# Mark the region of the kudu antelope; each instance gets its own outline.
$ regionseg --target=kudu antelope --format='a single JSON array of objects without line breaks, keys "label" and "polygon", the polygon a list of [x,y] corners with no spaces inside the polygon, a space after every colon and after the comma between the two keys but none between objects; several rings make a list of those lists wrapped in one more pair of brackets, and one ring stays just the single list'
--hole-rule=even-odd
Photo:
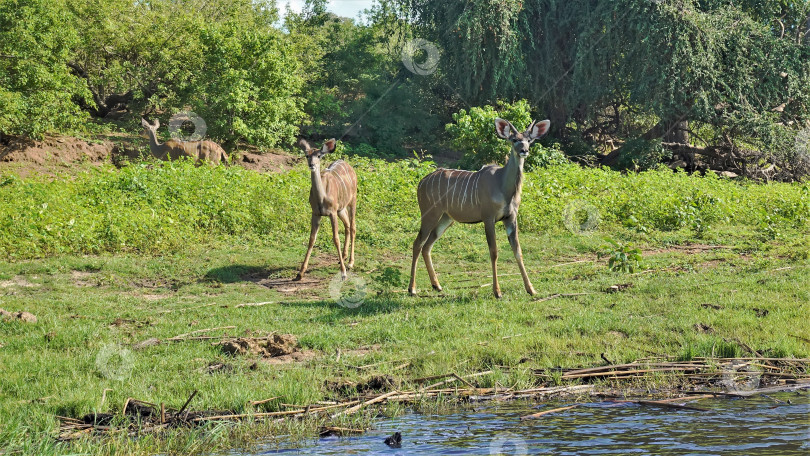
[{"label": "kudu antelope", "polygon": [[520,270],[526,291],[531,295],[536,294],[524,266],[518,235],[517,219],[522,187],[524,161],[533,142],[547,132],[550,124],[548,120],[533,122],[525,132],[519,132],[508,120],[496,119],[495,124],[496,132],[499,137],[512,143],[511,153],[505,166],[489,165],[476,172],[458,170],[438,169],[421,180],[416,191],[421,214],[421,227],[414,243],[409,294],[416,295],[415,275],[419,254],[423,256],[433,289],[442,290],[432,263],[431,249],[447,228],[455,222],[471,224],[483,222],[491,260],[493,277],[493,292],[499,299],[502,295],[497,278],[497,261],[498,255],[495,233],[495,222],[504,221],[508,238]]},{"label": "kudu antelope", "polygon": [[154,124],[149,124],[143,117],[141,123],[144,128],[144,135],[148,138],[150,147],[151,154],[158,159],[166,161],[170,160],[174,161],[184,157],[191,157],[197,164],[208,163],[216,165],[222,163],[228,165],[228,157],[226,152],[216,143],[210,140],[198,141],[179,141],[172,138],[161,145],[157,139],[157,130],[160,125],[159,121],[155,119]]},{"label": "kudu antelope", "polygon": [[[354,247],[356,232],[357,177],[354,170],[349,164],[342,160],[335,161],[325,170],[321,172],[320,165],[321,159],[325,154],[335,151],[336,142],[333,138],[324,143],[322,149],[314,149],[304,140],[299,141],[299,145],[305,152],[311,176],[311,188],[309,200],[312,209],[311,230],[308,248],[302,265],[296,280],[300,280],[304,277],[317,235],[322,217],[328,216],[331,222],[333,239],[340,261],[341,274],[343,279],[347,277],[346,268],[352,268],[354,263]],[[346,231],[345,242],[342,254],[340,243],[338,225],[338,217],[343,223]],[[343,262],[348,259],[348,266]]]}]

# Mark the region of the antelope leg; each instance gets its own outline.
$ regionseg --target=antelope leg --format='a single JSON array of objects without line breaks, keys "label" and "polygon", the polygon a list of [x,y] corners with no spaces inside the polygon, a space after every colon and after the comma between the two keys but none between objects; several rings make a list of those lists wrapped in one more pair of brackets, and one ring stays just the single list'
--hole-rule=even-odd
[{"label": "antelope leg", "polygon": [[347,274],[345,264],[341,252],[341,248],[339,236],[338,217],[336,213],[332,212],[330,215],[330,219],[332,226],[333,241],[335,245],[339,259],[341,276],[344,281],[347,277]]},{"label": "antelope leg", "polygon": [[425,244],[422,249],[422,253],[433,288],[437,291],[442,291],[442,287],[440,285],[432,262],[431,251],[434,244],[443,234],[449,226],[453,224],[453,221],[447,214],[443,214],[438,223],[436,228],[432,230]]},{"label": "antelope leg", "polygon": [[430,234],[434,229],[438,223],[439,216],[437,218],[434,211],[428,210],[428,213],[422,215],[421,226],[413,245],[413,249],[411,273],[411,277],[408,289],[409,294],[416,295],[416,279],[415,281],[416,269],[419,255],[428,239]]},{"label": "antelope leg", "polygon": [[506,228],[508,239],[512,248],[513,253],[517,261],[524,284],[525,289],[530,295],[534,296],[536,293],[531,283],[524,265],[521,247],[519,243],[517,222],[515,217],[511,217],[503,221]]},{"label": "antelope leg", "polygon": [[501,298],[502,294],[499,286],[497,274],[497,265],[498,253],[495,232],[495,222],[492,220],[485,220],[484,222],[486,238],[489,248],[490,257],[492,265],[493,281],[493,292],[496,298]]},{"label": "antelope leg", "polygon": [[346,267],[350,268],[353,266],[353,262],[348,260],[350,260],[349,255],[350,242],[351,238],[350,221],[348,213],[346,208],[345,208],[337,213],[342,222],[345,230],[345,242],[343,247],[343,251],[342,255],[345,261],[349,261]]},{"label": "antelope leg", "polygon": [[354,263],[354,254],[356,234],[356,196],[355,198],[349,207],[349,213],[351,236],[351,246],[349,263],[349,267],[353,267]]},{"label": "antelope leg", "polygon": [[301,280],[306,272],[308,265],[309,260],[313,249],[319,229],[321,216],[313,214],[311,221],[311,231],[309,243],[305,258],[301,268],[298,275],[295,280]]}]

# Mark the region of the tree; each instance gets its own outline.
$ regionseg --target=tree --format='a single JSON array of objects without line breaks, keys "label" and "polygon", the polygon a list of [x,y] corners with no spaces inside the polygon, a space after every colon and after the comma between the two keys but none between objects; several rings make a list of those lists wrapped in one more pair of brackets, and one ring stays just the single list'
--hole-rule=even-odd
[{"label": "tree", "polygon": [[74,104],[74,99],[83,100],[89,95],[80,80],[74,77],[64,63],[70,55],[70,49],[77,39],[73,29],[62,26],[67,19],[62,1],[38,0],[0,0],[0,134],[40,136],[48,131],[73,131],[80,129],[87,116]]},{"label": "tree", "polygon": [[[810,116],[810,83],[808,24],[810,20],[810,3],[802,0],[781,0],[773,2],[717,0],[619,0],[612,2],[593,0],[473,0],[449,4],[422,0],[390,0],[402,6],[420,34],[442,46],[441,68],[449,83],[472,104],[494,103],[497,99],[514,100],[525,97],[552,121],[554,135],[569,142],[585,140],[593,143],[608,136],[618,141],[657,139],[657,143],[701,141],[707,146],[737,149],[743,146],[764,151],[784,143],[784,126],[803,124]],[[621,157],[621,150],[610,157]]]}]

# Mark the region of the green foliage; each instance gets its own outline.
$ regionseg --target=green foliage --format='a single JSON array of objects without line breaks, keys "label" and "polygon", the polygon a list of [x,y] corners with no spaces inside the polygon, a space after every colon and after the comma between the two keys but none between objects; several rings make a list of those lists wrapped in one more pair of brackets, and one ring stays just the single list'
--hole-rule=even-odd
[{"label": "green foliage", "polygon": [[64,64],[77,40],[75,28],[63,26],[70,18],[65,10],[63,1],[37,0],[0,0],[0,134],[25,135],[40,137],[43,133],[55,131],[72,132],[81,131],[86,117],[73,100],[88,98],[89,94],[80,80],[71,74],[69,68]]},{"label": "green foliage", "polygon": [[[0,177],[0,254],[7,258],[39,257],[59,253],[143,252],[156,254],[182,250],[191,243],[206,244],[216,239],[274,240],[273,232],[307,234],[309,213],[290,201],[306,201],[310,186],[309,174],[303,165],[289,172],[277,174],[259,174],[236,167],[196,167],[184,161],[158,165],[131,165],[120,170],[95,168],[71,178],[18,178],[12,174]],[[648,237],[663,239],[679,233],[688,239],[707,238],[717,241],[724,232],[749,233],[752,241],[784,236],[810,228],[810,190],[795,184],[758,185],[721,179],[711,174],[704,178],[662,169],[624,175],[607,169],[584,169],[574,164],[538,168],[526,174],[520,213],[521,231],[534,233],[565,232],[566,210],[574,199],[589,201],[588,216],[595,215],[600,221],[596,233],[608,234],[626,226]],[[391,163],[352,155],[350,159],[357,172],[359,185],[358,219],[363,221],[364,230],[358,230],[358,242],[377,247],[408,250],[419,216],[414,216],[417,183],[435,168],[435,164],[411,158]]]},{"label": "green foliage", "polygon": [[599,254],[599,258],[608,258],[608,269],[614,272],[633,273],[640,265],[642,259],[641,250],[629,244],[622,243],[611,239],[606,239],[608,245],[603,246],[602,250]]},{"label": "green foliage", "polygon": [[[488,105],[470,108],[469,113],[463,109],[453,115],[453,122],[446,125],[445,129],[452,147],[464,153],[462,165],[471,169],[477,169],[486,164],[495,163],[503,164],[510,153],[511,144],[499,138],[495,131],[494,122],[497,117],[509,120],[517,129],[526,128],[532,123],[531,108],[526,100],[520,100],[514,103],[500,103],[497,110],[494,106]],[[533,146],[529,155],[526,159],[526,169],[531,169],[538,166],[547,166],[563,163],[565,159],[557,144],[547,149],[538,143]]]},{"label": "green foliage", "polygon": [[0,1],[0,132],[39,135],[44,132],[69,133],[77,130],[88,117],[125,120],[124,126],[137,131],[140,116],[161,113],[164,126],[172,114],[190,108],[207,120],[209,136],[231,144],[241,139],[264,148],[293,141],[303,114],[303,88],[305,76],[294,40],[276,27],[278,17],[274,1],[229,0],[149,1],[103,0],[92,2],[73,0],[46,2],[26,0],[24,5],[11,1]]},{"label": "green foliage", "polygon": [[[810,3],[802,0],[786,0],[777,2],[684,0],[678,1],[622,0],[611,2],[592,0],[557,1],[547,0],[478,0],[449,4],[427,0],[388,0],[402,7],[426,39],[436,42],[442,48],[441,70],[449,85],[470,103],[481,104],[525,98],[552,122],[552,135],[576,144],[580,138],[592,144],[608,138],[621,140],[664,138],[672,134],[671,126],[685,120],[693,132],[708,126],[711,133],[696,139],[709,145],[743,144],[763,154],[786,154],[790,147],[779,133],[785,129],[794,135],[810,116],[810,36],[806,26]],[[660,152],[648,147],[621,150],[623,167],[652,168],[660,158]]]},{"label": "green foliage", "polygon": [[200,116],[208,120],[210,134],[231,143],[241,140],[264,147],[278,146],[283,143],[293,143],[298,132],[298,125],[304,116],[302,91],[304,80],[301,76],[294,48],[284,36],[270,24],[259,23],[250,27],[236,21],[200,30],[201,44],[206,51],[200,74],[189,87],[189,102]]}]

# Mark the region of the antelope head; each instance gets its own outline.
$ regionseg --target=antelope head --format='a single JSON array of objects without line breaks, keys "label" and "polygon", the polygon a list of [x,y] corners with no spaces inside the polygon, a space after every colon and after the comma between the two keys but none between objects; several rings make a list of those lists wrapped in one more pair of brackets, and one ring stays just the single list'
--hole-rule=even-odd
[{"label": "antelope head", "polygon": [[331,139],[326,141],[321,149],[312,148],[308,142],[302,139],[298,143],[305,153],[309,168],[313,171],[320,171],[320,166],[321,158],[325,155],[334,151],[336,147],[336,139]]},{"label": "antelope head", "polygon": [[505,140],[512,142],[512,152],[523,158],[528,156],[531,144],[537,139],[549,132],[550,120],[539,121],[535,121],[529,126],[525,132],[520,132],[507,120],[498,118],[495,121],[496,132],[499,137]]},{"label": "antelope head", "polygon": [[160,125],[159,120],[155,119],[154,124],[150,124],[146,119],[142,118],[141,123],[144,129],[141,136],[149,140],[150,131],[156,138],[157,136],[156,132]]}]

